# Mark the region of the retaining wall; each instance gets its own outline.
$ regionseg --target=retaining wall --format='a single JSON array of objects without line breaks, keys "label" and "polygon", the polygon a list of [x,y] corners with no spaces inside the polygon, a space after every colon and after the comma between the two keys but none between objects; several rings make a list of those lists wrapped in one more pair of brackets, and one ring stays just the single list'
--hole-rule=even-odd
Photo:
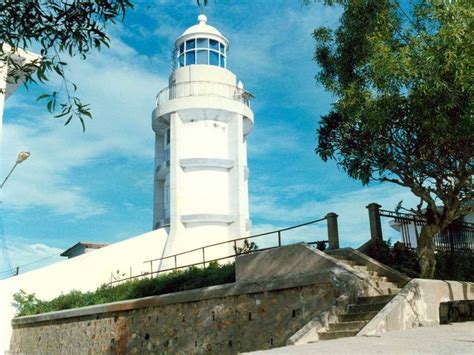
[{"label": "retaining wall", "polygon": [[159,229],[154,231],[107,246],[82,255],[53,264],[0,281],[0,355],[7,351],[11,335],[11,320],[14,316],[15,310],[12,305],[13,295],[20,290],[30,293],[35,293],[38,298],[45,300],[49,300],[72,290],[89,291],[97,289],[100,285],[109,282],[112,272],[128,273],[132,266],[134,275],[144,271],[149,271],[149,265],[143,263],[144,260],[153,258],[161,255],[167,236],[167,230]]},{"label": "retaining wall", "polygon": [[291,335],[333,302],[341,293],[324,275],[308,275],[297,279],[281,279],[270,282],[224,285],[166,295],[54,313],[18,318],[13,321],[13,332],[10,349],[14,353],[62,353],[73,354],[96,353],[135,353],[139,354],[154,353],[204,353],[209,352],[222,354],[283,346]]},{"label": "retaining wall", "polygon": [[440,324],[440,319],[439,308],[441,303],[449,301],[466,300],[474,300],[474,283],[453,281],[418,279],[412,279],[356,336],[373,336],[382,334],[389,331],[410,329],[415,327],[435,325]]},{"label": "retaining wall", "polygon": [[[371,289],[358,273],[348,270],[347,266],[317,250],[312,250],[302,243],[256,254],[240,256],[236,261],[236,283],[211,287],[165,295],[17,318],[12,321],[13,331],[10,347],[12,353],[63,353],[72,354],[95,353],[135,353],[139,354],[154,353],[211,353],[226,354],[283,346],[291,336],[318,315],[331,309],[341,295],[350,293],[352,297],[370,294]],[[277,273],[289,264],[299,266]],[[272,263],[265,263],[270,258]]]}]

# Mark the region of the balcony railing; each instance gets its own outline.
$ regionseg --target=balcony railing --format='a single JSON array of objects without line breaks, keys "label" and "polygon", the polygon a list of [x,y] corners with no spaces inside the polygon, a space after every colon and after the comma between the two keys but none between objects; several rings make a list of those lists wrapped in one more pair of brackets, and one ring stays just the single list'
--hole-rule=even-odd
[{"label": "balcony railing", "polygon": [[163,89],[158,94],[156,98],[156,105],[158,106],[177,98],[199,96],[212,96],[234,100],[242,103],[249,107],[250,107],[250,100],[254,96],[249,92],[232,85],[206,81],[190,81],[192,82],[179,83]]}]

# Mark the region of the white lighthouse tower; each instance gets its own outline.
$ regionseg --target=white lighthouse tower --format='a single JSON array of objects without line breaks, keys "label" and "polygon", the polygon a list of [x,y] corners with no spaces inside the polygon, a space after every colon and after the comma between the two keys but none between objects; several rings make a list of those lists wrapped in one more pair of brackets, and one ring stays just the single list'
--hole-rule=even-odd
[{"label": "white lighthouse tower", "polygon": [[[247,137],[253,127],[253,113],[249,105],[250,94],[244,90],[243,85],[227,67],[227,58],[229,51],[229,42],[216,28],[209,26],[205,15],[199,15],[197,24],[187,29],[175,42],[176,56],[175,68],[169,79],[169,86],[158,93],[156,106],[152,115],[152,126],[156,135],[155,154],[154,199],[154,229],[169,225],[169,234],[164,253],[167,256],[208,245],[247,236],[250,228],[248,194]],[[233,254],[232,243],[206,249],[206,260]],[[198,251],[195,256],[185,255],[187,263],[202,261],[202,251]],[[179,264],[183,265],[185,260],[179,260]]]}]

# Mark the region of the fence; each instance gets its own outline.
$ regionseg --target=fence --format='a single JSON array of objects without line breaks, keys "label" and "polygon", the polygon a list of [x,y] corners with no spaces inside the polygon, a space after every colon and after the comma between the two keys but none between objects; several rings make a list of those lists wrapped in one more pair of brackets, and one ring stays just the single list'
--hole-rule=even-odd
[{"label": "fence", "polygon": [[[293,230],[327,220],[327,224],[328,240],[320,240],[307,243],[310,245],[315,245],[319,250],[324,250],[328,244],[329,249],[339,249],[337,219],[337,214],[333,213],[329,213],[324,217],[301,224],[281,229],[268,232],[208,245],[173,255],[144,261],[143,264],[149,264],[149,271],[141,273],[138,275],[133,276],[130,268],[130,277],[116,277],[112,272],[109,284],[113,284],[139,278],[152,277],[157,274],[195,267],[204,267],[212,262],[217,262],[232,259],[244,253],[249,253],[258,252],[284,246],[283,233],[288,231]],[[242,247],[245,241],[252,242],[260,237],[275,235],[274,245],[268,247],[255,249]],[[216,258],[206,259],[206,251],[213,247],[227,244],[233,247],[234,253]],[[202,256],[202,260],[194,263],[181,265],[178,262],[178,258],[191,254],[195,254],[196,252],[200,252]],[[170,263],[174,266],[162,268],[163,262]]]},{"label": "fence", "polygon": [[[368,205],[371,234],[371,238],[377,240],[383,240],[381,217],[389,218],[391,227],[399,231],[401,236],[401,241],[407,248],[416,248],[418,239],[420,235],[422,226],[426,224],[426,219],[418,215],[403,213],[380,209],[381,206],[375,203]],[[436,235],[433,239],[434,249],[440,251],[462,251],[469,250],[474,251],[474,224],[461,222],[453,222],[450,226]]]},{"label": "fence", "polygon": [[173,99],[182,97],[203,96],[212,96],[230,99],[233,100],[238,101],[250,107],[250,99],[254,96],[245,90],[229,84],[204,81],[193,81],[189,82],[175,84],[162,90],[157,94],[156,101],[157,106],[165,103]]}]

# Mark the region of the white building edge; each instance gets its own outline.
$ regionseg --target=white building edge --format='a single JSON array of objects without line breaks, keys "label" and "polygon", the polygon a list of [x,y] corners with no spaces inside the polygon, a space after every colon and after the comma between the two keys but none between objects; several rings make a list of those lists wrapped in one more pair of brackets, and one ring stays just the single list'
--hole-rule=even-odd
[{"label": "white building edge", "polygon": [[[3,125],[3,119],[4,103],[13,93],[23,82],[23,78],[22,73],[17,70],[21,68],[15,68],[8,64],[8,60],[10,60],[17,65],[22,66],[30,64],[36,64],[36,62],[40,60],[40,56],[30,52],[18,48],[13,50],[9,45],[0,43],[0,139],[2,139]],[[12,75],[12,70],[16,70],[16,74]]]},{"label": "white building edge", "polygon": [[[11,320],[14,316],[15,311],[11,304],[14,293],[23,290],[28,293],[35,293],[38,298],[47,300],[72,290],[91,291],[110,280],[112,274],[119,278],[151,271],[143,261],[249,235],[250,226],[248,206],[246,139],[253,126],[253,114],[249,106],[249,95],[232,72],[226,69],[229,42],[220,32],[206,23],[207,19],[201,14],[199,24],[189,28],[176,40],[178,67],[170,76],[170,86],[158,94],[157,104],[152,116],[152,126],[156,134],[155,183],[153,231],[29,272],[0,281],[0,353],[8,351],[11,332]],[[206,260],[232,252],[232,245],[228,244],[209,251]],[[177,261],[182,265],[202,260],[202,252]],[[155,269],[170,266],[157,264]],[[193,40],[196,48],[191,48]]]}]

